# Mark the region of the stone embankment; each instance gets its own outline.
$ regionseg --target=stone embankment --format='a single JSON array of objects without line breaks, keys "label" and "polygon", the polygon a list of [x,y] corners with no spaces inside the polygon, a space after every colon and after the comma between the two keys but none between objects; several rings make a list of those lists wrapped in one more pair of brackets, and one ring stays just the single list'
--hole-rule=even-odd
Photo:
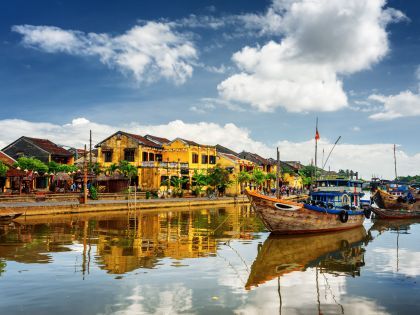
[{"label": "stone embankment", "polygon": [[86,204],[82,204],[77,200],[69,200],[49,201],[24,201],[6,202],[0,201],[0,214],[21,213],[25,216],[78,213],[82,213],[104,211],[128,211],[160,209],[183,208],[187,208],[201,206],[206,207],[248,203],[248,199],[244,196],[236,197],[224,197],[212,199],[206,198],[178,198],[156,199],[133,199],[125,200],[117,199],[118,196],[114,196],[114,199],[89,200]]}]

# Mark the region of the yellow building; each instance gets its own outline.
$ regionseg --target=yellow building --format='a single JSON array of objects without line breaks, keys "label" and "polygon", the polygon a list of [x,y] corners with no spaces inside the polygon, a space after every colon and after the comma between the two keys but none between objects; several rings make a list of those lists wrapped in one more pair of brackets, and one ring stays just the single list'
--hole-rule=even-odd
[{"label": "yellow building", "polygon": [[216,164],[216,150],[214,146],[202,145],[193,141],[177,138],[171,141],[167,139],[150,135],[142,136],[119,131],[112,135],[96,145],[98,152],[97,160],[101,167],[106,168],[113,164],[117,164],[123,160],[127,161],[138,168],[138,176],[132,180],[142,189],[147,190],[158,190],[161,186],[163,182],[172,177],[183,177],[189,179],[184,188],[189,188],[195,170],[206,170],[212,167]]},{"label": "yellow building", "polygon": [[[244,171],[252,173],[254,168],[258,167],[256,164],[248,160],[239,158],[239,157],[233,154],[217,152],[217,164],[226,169],[229,170],[230,174],[229,179],[233,182],[226,190],[226,195],[238,195],[242,193],[242,189],[241,184],[238,182],[237,177],[240,172]],[[242,186],[247,186],[250,184],[245,182]]]},{"label": "yellow building", "polygon": [[[213,146],[199,144],[193,141],[180,138],[177,138],[163,145],[163,161],[168,163],[173,168],[169,167],[169,172],[164,168],[160,168],[161,177],[161,181],[165,180],[167,177],[178,176],[188,179],[189,185],[183,188],[186,188],[190,185],[195,171],[203,171],[205,172],[216,165],[216,148]],[[178,169],[174,170],[174,165]]]},{"label": "yellow building", "polygon": [[141,189],[158,189],[160,184],[158,180],[157,171],[157,163],[161,162],[163,150],[161,145],[149,140],[146,138],[139,135],[119,131],[97,144],[98,152],[97,160],[102,168],[107,168],[113,164],[118,164],[119,162],[124,160],[138,168],[137,178],[132,179]]}]

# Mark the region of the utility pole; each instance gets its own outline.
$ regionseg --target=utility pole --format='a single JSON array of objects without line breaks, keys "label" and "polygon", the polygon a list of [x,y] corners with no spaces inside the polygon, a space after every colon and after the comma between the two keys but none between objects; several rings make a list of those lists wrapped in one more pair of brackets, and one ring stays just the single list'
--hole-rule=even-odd
[{"label": "utility pole", "polygon": [[84,186],[84,204],[87,204],[88,193],[87,188],[87,165],[86,152],[87,148],[85,143],[84,150]]},{"label": "utility pole", "polygon": [[90,136],[89,141],[90,145],[89,150],[89,173],[93,172],[92,171],[93,166],[92,163],[92,130],[90,130]]},{"label": "utility pole", "polygon": [[278,146],[277,148],[277,162],[276,179],[276,198],[279,199],[280,199],[280,183],[279,183],[281,176],[281,170],[280,153]]}]

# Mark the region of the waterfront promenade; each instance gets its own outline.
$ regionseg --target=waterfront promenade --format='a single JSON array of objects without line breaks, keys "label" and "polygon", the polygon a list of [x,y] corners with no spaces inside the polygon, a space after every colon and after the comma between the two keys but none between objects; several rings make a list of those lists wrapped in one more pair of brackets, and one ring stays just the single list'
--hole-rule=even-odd
[{"label": "waterfront promenade", "polygon": [[178,198],[156,199],[102,200],[89,200],[87,204],[81,204],[77,201],[54,201],[32,202],[14,202],[0,203],[0,213],[21,213],[26,216],[36,215],[57,214],[76,213],[95,212],[99,211],[136,210],[162,209],[169,208],[178,208],[182,207],[186,208],[200,206],[215,206],[242,203],[247,203],[248,199],[243,195],[238,197],[222,197],[211,199],[206,197],[198,198]]}]

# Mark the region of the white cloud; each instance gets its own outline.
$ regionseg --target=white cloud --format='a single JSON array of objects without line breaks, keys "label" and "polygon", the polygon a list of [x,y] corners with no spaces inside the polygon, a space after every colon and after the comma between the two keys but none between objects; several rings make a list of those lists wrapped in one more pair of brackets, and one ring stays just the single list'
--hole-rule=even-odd
[{"label": "white cloud", "polygon": [[124,73],[130,73],[138,82],[152,82],[161,78],[171,80],[178,84],[182,84],[192,76],[194,63],[197,58],[197,51],[192,42],[185,36],[172,30],[169,24],[153,22],[149,22],[141,26],[135,26],[122,35],[112,36],[107,34],[87,33],[71,30],[65,30],[52,26],[17,25],[12,27],[13,31],[23,35],[22,43],[26,46],[31,47],[51,53],[65,53],[80,56],[98,56],[101,62]]},{"label": "white cloud", "polygon": [[347,106],[347,98],[339,75],[347,75],[369,68],[384,57],[389,49],[386,27],[389,23],[399,21],[405,18],[404,13],[390,8],[385,9],[385,0],[312,0],[282,1],[275,1],[264,16],[252,15],[245,19],[248,24],[259,26],[263,32],[283,37],[280,42],[271,41],[261,47],[245,47],[233,55],[232,59],[241,71],[225,80],[218,85],[219,94],[226,99],[244,102],[262,111],[271,111],[280,106],[291,112],[324,111],[333,111]]},{"label": "white cloud", "polygon": [[358,126],[354,126],[353,128],[352,126],[352,130],[356,132],[358,132],[362,129]]},{"label": "white cloud", "polygon": [[420,94],[415,94],[410,91],[406,90],[396,95],[384,96],[386,95],[374,94],[370,95],[368,99],[372,101],[376,101],[384,105],[380,112],[370,115],[369,118],[376,120],[390,120],[401,117],[420,116]]},{"label": "white cloud", "polygon": [[[142,125],[135,122],[118,126],[114,126],[92,122],[84,118],[76,118],[70,123],[61,125],[41,122],[33,122],[15,119],[0,120],[0,130],[9,130],[0,140],[0,147],[2,148],[23,135],[43,138],[47,138],[59,144],[80,148],[89,141],[89,130],[92,130],[94,145],[118,130],[141,134],[151,134],[172,139],[179,137],[190,139],[200,143],[213,145],[220,144],[230,148],[235,151],[245,150],[255,152],[265,157],[275,157],[275,146],[254,140],[249,130],[239,127],[232,123],[222,125],[206,122],[188,123],[178,120],[172,121],[167,124],[155,125]],[[373,173],[388,178],[393,178],[393,144],[385,144],[375,143],[362,145],[341,143],[336,146],[327,166],[331,166],[331,170],[346,169],[357,170],[364,178],[369,179]],[[309,165],[314,153],[314,139],[298,142],[292,142],[284,140],[277,143],[280,149],[282,160],[297,160]],[[418,165],[420,165],[420,152],[414,155],[408,155],[399,147],[397,151],[398,169],[398,174],[402,176],[418,174]],[[322,137],[318,144],[319,153],[323,148],[328,153],[333,144]]]}]

